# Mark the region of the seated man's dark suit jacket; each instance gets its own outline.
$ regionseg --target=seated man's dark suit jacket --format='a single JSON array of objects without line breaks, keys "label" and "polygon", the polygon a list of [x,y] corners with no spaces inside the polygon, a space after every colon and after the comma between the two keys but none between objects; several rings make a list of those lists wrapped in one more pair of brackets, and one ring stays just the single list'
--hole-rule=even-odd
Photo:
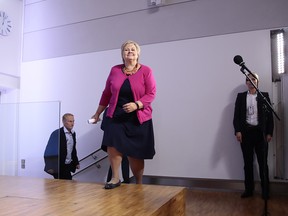
[{"label": "seated man's dark suit jacket", "polygon": [[[44,171],[52,175],[61,172],[64,168],[66,158],[67,154],[67,143],[65,134],[64,129],[62,126],[61,128],[56,130],[51,134],[44,153],[44,158],[45,166]],[[77,158],[76,141],[76,135],[75,131],[72,135],[74,142],[74,144],[72,152],[72,157],[71,168],[70,172],[75,172],[76,168],[76,167],[79,163],[78,156]]]}]

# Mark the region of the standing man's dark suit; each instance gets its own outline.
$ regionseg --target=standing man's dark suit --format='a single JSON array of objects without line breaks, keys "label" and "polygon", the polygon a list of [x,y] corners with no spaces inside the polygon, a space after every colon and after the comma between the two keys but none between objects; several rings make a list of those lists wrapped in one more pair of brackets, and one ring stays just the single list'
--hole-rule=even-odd
[{"label": "standing man's dark suit", "polygon": [[[235,104],[234,116],[233,123],[237,140],[241,143],[241,148],[243,155],[244,162],[245,182],[245,192],[240,196],[243,198],[249,197],[253,195],[254,189],[254,181],[253,162],[254,150],[256,154],[259,167],[261,182],[262,190],[262,194],[263,198],[267,198],[269,195],[269,176],[267,160],[268,143],[271,139],[273,134],[274,124],[273,119],[273,115],[259,94],[249,81],[245,80],[248,87],[248,91],[240,93],[238,93]],[[250,102],[254,96],[254,101],[255,107],[250,107],[250,103],[246,102],[248,97]],[[262,92],[263,95],[267,100],[270,104],[269,94],[266,92]],[[250,124],[249,119],[249,115],[254,115],[254,120],[252,120],[253,124]],[[258,85],[258,80],[252,76],[250,76],[254,82]],[[257,103],[257,109],[255,108]],[[267,183],[266,185],[263,183]]]},{"label": "standing man's dark suit", "polygon": [[[246,120],[246,105],[247,91],[240,93],[238,93],[237,98],[235,104],[235,108],[233,124],[234,124],[235,133],[239,131],[243,131],[245,130],[247,125]],[[271,112],[267,113],[264,113],[264,109],[263,108],[264,103],[261,99],[259,94],[257,97],[258,102],[257,105],[258,111],[259,127],[263,130],[261,131],[265,131],[265,135],[269,134],[273,136],[274,125],[273,120],[273,116]],[[270,104],[271,102],[270,101],[269,94],[266,92],[261,92],[268,101]],[[266,120],[264,120],[265,115],[266,116]]]},{"label": "standing man's dark suit", "polygon": [[[45,168],[44,169],[47,173],[51,174],[56,179],[67,179],[71,180],[72,178],[71,172],[75,172],[79,167],[79,161],[77,156],[76,143],[76,133],[72,130],[74,123],[74,117],[73,120],[73,125],[66,125],[68,127],[64,129],[66,123],[64,121],[69,121],[69,115],[65,114],[63,117],[63,122],[64,126],[59,129],[55,130],[50,136],[49,140],[44,153]],[[72,136],[73,142],[73,146],[71,149],[71,159],[67,161],[68,144],[67,146],[68,141],[67,137],[68,136]],[[65,117],[68,118],[68,120],[65,120]]]}]

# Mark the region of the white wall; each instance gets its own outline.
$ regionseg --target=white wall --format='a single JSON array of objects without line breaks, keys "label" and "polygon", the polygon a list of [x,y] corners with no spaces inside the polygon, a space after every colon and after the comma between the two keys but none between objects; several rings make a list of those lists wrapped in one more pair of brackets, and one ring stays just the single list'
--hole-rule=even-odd
[{"label": "white wall", "polygon": [[0,51],[1,49],[0,56],[0,91],[7,91],[5,90],[15,89],[19,88],[20,64],[21,60],[21,54],[22,46],[21,48],[22,28],[22,20],[23,2],[18,0],[11,0],[7,1],[3,0],[0,0],[0,10],[7,13],[11,22],[12,27],[9,36],[0,36]]},{"label": "white wall", "polygon": [[0,175],[12,175],[12,176],[17,174],[17,152],[18,154],[17,148],[18,150],[17,141],[18,141],[16,127],[17,129],[17,113],[18,109],[17,105],[13,104],[0,104],[0,120],[1,118],[0,125]]},{"label": "white wall", "polygon": [[[233,57],[238,54],[243,56],[248,68],[259,73],[261,81],[262,90],[271,92],[270,53],[270,30],[259,31],[178,41],[158,44],[142,46],[141,62],[153,68],[157,83],[157,96],[153,105],[156,146],[156,155],[154,159],[146,163],[145,175],[152,175],[226,179],[242,179],[242,159],[240,147],[233,134],[232,118],[235,98],[238,91],[245,90],[245,77],[240,71],[240,67],[233,62]],[[78,135],[78,150],[81,157],[101,146],[102,134],[99,125],[88,125],[87,120],[95,111],[109,71],[114,64],[121,63],[120,50],[115,50],[23,63],[22,68],[21,97],[22,101],[41,101],[61,100],[62,113],[71,112],[75,114],[76,120],[75,129]]]},{"label": "white wall", "polygon": [[19,99],[19,91],[18,91],[20,82],[19,79],[20,75],[21,59],[22,18],[23,2],[18,0],[0,0],[0,11],[3,11],[8,14],[12,27],[9,36],[0,36],[0,116],[1,121],[0,126],[0,171],[1,175],[14,175],[17,171],[17,135],[16,131],[17,123],[17,108],[14,104],[1,105],[1,103],[16,103]]},{"label": "white wall", "polygon": [[[242,178],[242,157],[239,144],[235,139],[232,122],[235,97],[237,92],[246,90],[244,76],[232,59],[237,54],[241,54],[250,69],[260,74],[262,90],[271,92],[269,30],[214,37],[160,44],[146,47],[144,52],[148,53],[147,60],[155,70],[158,86],[158,92],[155,104],[155,113],[154,117],[156,128],[156,139],[158,154],[155,160],[151,161],[146,171],[154,175],[161,173],[161,175],[172,176],[229,179],[237,179]],[[160,51],[161,58],[158,57]]]},{"label": "white wall", "polygon": [[[48,140],[50,136],[51,132],[60,127],[60,103],[56,101],[52,102],[23,103],[17,105],[18,113],[17,131],[18,149],[18,159],[17,176],[43,177],[52,177],[44,172],[44,153]],[[22,162],[24,159],[24,163]]]}]

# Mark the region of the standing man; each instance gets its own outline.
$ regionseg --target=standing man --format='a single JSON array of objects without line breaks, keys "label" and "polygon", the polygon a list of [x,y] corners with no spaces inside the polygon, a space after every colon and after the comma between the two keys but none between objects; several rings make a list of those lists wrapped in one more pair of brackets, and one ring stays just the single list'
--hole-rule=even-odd
[{"label": "standing man", "polygon": [[[246,84],[248,88],[248,91],[238,93],[235,104],[234,116],[233,123],[235,131],[235,136],[240,143],[244,161],[245,185],[245,190],[241,197],[242,198],[253,197],[254,187],[253,161],[254,151],[255,151],[257,158],[260,174],[262,193],[262,199],[269,199],[269,176],[267,160],[268,144],[271,141],[273,133],[274,125],[272,112],[268,108],[264,101],[248,78],[246,78]],[[248,75],[252,82],[258,87],[259,77],[257,74],[253,73]],[[269,95],[266,91],[261,93],[267,100],[270,103]]]},{"label": "standing man", "polygon": [[72,180],[71,172],[75,172],[80,167],[77,155],[76,144],[76,134],[73,129],[74,125],[74,115],[70,113],[65,113],[62,118],[63,127],[54,131],[50,137],[44,153],[45,166],[44,170],[49,174],[53,175],[54,179],[65,179]]}]

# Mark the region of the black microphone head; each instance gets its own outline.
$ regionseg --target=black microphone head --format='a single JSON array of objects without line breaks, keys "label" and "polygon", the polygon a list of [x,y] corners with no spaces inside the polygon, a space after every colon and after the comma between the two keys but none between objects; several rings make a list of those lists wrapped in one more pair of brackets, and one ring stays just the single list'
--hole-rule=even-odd
[{"label": "black microphone head", "polygon": [[236,55],[233,60],[234,60],[234,63],[240,65],[240,67],[243,63],[244,65],[243,59],[240,55]]}]

